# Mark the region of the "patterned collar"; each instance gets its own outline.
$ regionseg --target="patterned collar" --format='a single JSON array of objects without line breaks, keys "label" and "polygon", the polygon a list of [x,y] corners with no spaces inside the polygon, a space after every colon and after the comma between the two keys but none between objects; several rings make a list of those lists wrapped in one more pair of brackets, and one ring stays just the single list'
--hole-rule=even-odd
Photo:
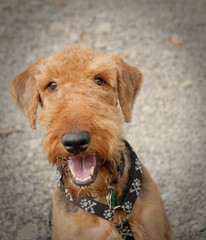
[{"label": "patterned collar", "polygon": [[[73,200],[71,195],[68,189],[64,188],[62,179],[63,171],[61,166],[57,166],[57,179],[60,189],[64,192],[65,196],[68,200],[86,211],[96,215],[105,219],[112,222],[114,214],[116,209],[120,209],[124,211],[128,216],[131,211],[134,204],[139,194],[142,182],[142,170],[140,162],[136,154],[132,148],[126,140],[124,140],[125,145],[130,152],[131,167],[130,180],[129,178],[128,188],[125,195],[122,200],[121,204],[113,207],[105,205],[90,198],[86,196],[80,196],[80,201]],[[117,229],[121,235],[123,240],[130,240],[134,239],[130,227],[128,217],[120,224],[114,224]]]}]

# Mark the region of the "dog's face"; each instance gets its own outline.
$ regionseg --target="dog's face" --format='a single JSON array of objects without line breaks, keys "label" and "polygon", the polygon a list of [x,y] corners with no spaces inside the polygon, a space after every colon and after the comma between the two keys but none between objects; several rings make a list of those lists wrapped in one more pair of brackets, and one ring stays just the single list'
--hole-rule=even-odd
[{"label": "dog's face", "polygon": [[[41,124],[47,131],[45,138],[44,145],[47,152],[49,161],[54,164],[62,164],[67,166],[67,177],[68,183],[72,188],[86,187],[90,185],[94,188],[97,186],[101,189],[109,183],[115,175],[116,167],[122,147],[122,139],[123,137],[121,127],[123,120],[117,104],[119,100],[123,115],[126,122],[130,121],[133,104],[142,84],[142,74],[137,68],[129,66],[119,58],[113,55],[105,55],[91,49],[84,47],[70,47],[46,59],[42,58],[29,67],[14,80],[10,86],[11,93],[17,105],[29,121],[32,128],[35,128],[36,119],[40,120]],[[38,104],[41,106],[37,115]]]}]

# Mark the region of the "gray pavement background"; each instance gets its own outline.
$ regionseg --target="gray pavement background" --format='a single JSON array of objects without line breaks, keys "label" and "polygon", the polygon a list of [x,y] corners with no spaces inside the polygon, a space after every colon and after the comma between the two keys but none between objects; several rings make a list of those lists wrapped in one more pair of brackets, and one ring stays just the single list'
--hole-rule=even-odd
[{"label": "gray pavement background", "polygon": [[42,133],[39,128],[35,131],[30,129],[27,122],[10,99],[8,85],[18,73],[22,71],[37,58],[43,55],[49,56],[68,45],[79,44],[89,46],[106,53],[114,53],[125,58],[128,63],[139,67],[143,72],[145,77],[143,87],[134,109],[132,123],[126,124],[125,129],[127,138],[131,143],[159,186],[171,226],[173,239],[187,240],[192,239],[206,239],[206,108],[206,66],[205,62],[206,42],[206,1],[202,0],[109,0],[100,1],[96,0],[62,0],[58,1],[40,0],[0,0],[0,126],[0,162],[1,170],[0,179],[1,183],[0,192],[0,240],[26,240],[49,239],[50,234],[47,228],[47,221],[55,179],[55,169],[49,165],[41,148]]}]

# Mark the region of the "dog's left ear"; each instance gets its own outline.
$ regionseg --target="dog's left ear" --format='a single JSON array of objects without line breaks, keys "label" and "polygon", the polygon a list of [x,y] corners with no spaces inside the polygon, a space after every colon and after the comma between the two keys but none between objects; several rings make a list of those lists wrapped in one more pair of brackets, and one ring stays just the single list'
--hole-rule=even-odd
[{"label": "dog's left ear", "polygon": [[130,122],[132,117],[132,111],[135,100],[141,88],[141,87],[143,80],[143,76],[140,70],[135,67],[131,66],[124,62],[121,58],[114,55],[110,55],[115,61],[116,62],[117,74],[117,84],[119,100],[120,104],[124,117],[125,122]]},{"label": "dog's left ear", "polygon": [[39,59],[35,62],[35,63],[31,65],[23,72],[16,77],[10,85],[9,87],[11,95],[14,101],[18,107],[30,123],[30,127],[34,129],[36,128],[36,117],[39,100],[39,94],[37,90],[37,86],[35,76],[37,72],[37,65],[45,58],[43,57]]}]

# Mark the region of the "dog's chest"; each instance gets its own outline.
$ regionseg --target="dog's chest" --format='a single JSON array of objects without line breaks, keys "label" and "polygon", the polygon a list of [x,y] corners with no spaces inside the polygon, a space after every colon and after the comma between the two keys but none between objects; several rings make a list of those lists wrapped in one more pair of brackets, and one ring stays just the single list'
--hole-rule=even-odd
[{"label": "dog's chest", "polygon": [[87,212],[84,210],[77,207],[65,200],[64,196],[62,194],[59,190],[59,188],[56,188],[56,194],[54,194],[53,203],[53,231],[54,239],[64,240],[67,239],[75,240],[79,239],[84,240],[91,240],[91,237],[95,237],[95,240],[116,239],[121,239],[119,234],[116,229],[112,224],[112,223],[104,219],[92,214]]}]

